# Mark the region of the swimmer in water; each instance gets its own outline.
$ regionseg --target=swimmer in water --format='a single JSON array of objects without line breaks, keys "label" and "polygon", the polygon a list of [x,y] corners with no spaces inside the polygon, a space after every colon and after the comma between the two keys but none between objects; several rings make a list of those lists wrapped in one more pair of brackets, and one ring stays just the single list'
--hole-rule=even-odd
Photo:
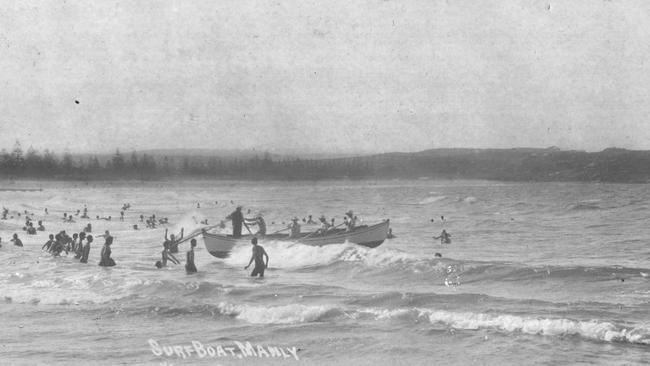
[{"label": "swimmer in water", "polygon": [[[255,236],[251,239],[252,249],[252,255],[248,265],[243,269],[248,269],[251,264],[255,261],[255,266],[250,276],[255,277],[259,275],[260,278],[263,278],[265,269],[268,268],[269,257],[265,251],[263,247],[258,245],[258,240]],[[267,259],[264,262],[264,256]]]},{"label": "swimmer in water", "polygon": [[13,241],[15,246],[23,247],[23,244],[21,240],[19,239],[17,234],[15,232],[13,235],[13,239],[9,240],[12,241]]},{"label": "swimmer in water", "polygon": [[191,247],[189,251],[187,251],[186,256],[186,263],[185,267],[186,271],[187,274],[196,273],[197,269],[194,262],[194,248],[195,248],[197,244],[196,239],[191,239],[190,243]]},{"label": "swimmer in water", "polygon": [[439,236],[433,237],[435,239],[439,239],[441,240],[441,244],[450,244],[451,242],[451,235],[446,232],[447,231],[443,229],[443,230]]},{"label": "swimmer in water", "polygon": [[52,234],[49,235],[49,240],[42,246],[42,250],[45,250],[49,252],[51,250],[52,246],[54,243],[54,235]]}]

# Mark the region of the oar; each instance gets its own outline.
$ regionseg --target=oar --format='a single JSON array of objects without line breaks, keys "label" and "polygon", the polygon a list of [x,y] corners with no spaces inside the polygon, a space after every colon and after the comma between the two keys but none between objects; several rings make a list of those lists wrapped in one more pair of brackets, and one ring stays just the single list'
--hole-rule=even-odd
[{"label": "oar", "polygon": [[[302,238],[300,239],[305,239],[310,237],[312,235],[316,233],[318,231],[316,231],[309,233],[309,234]],[[342,225],[346,224],[345,223],[341,223],[343,224],[340,224],[332,228],[333,229],[335,229]]]},{"label": "oar", "polygon": [[251,236],[255,236],[254,235],[246,223],[244,222],[243,224],[246,228],[250,234]]},{"label": "oar", "polygon": [[290,229],[289,227],[282,229],[274,232],[270,234],[267,235],[271,235],[279,233]]},{"label": "oar", "polygon": [[213,225],[211,226],[205,227],[200,229],[196,229],[199,230],[195,233],[191,234],[179,241],[178,240],[178,244],[180,244],[197,236],[203,232],[204,230],[208,230],[216,227],[220,225]]}]

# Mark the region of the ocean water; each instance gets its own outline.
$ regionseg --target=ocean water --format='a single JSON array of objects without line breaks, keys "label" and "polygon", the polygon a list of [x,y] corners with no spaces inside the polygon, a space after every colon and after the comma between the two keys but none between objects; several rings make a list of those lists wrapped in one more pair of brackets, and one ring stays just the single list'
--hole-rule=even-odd
[{"label": "ocean water", "polygon": [[[468,365],[577,364],[629,365],[650,363],[650,185],[554,183],[507,183],[472,181],[392,181],[274,182],[214,182],[118,183],[2,182],[0,200],[14,218],[0,222],[0,324],[0,365],[115,365]],[[249,262],[250,246],[237,247],[227,260],[211,257],[200,240],[196,252],[197,274],[187,275],[182,264],[157,270],[153,263],[159,259],[165,226],[147,230],[139,220],[140,214],[169,218],[169,231],[194,230],[204,218],[215,224],[239,205],[264,214],[271,233],[284,227],[291,217],[326,216],[340,219],[351,208],[368,225],[389,217],[395,237],[374,250],[346,243],[315,248],[287,242],[262,242],[271,259],[265,280],[251,279],[243,268]],[[80,231],[90,221],[96,235],[108,229],[116,239],[112,248],[117,267],[103,268],[97,265],[103,239],[94,241],[88,265],[79,263],[72,256],[54,257],[40,250],[49,233]],[[21,231],[25,209],[43,222],[48,231],[30,237]],[[91,217],[112,215],[111,221],[93,219],[62,223],[62,213],[74,213],[86,205]],[[453,243],[444,245],[432,238],[444,229],[452,235]],[[17,248],[7,241],[17,231],[26,246]],[[131,203],[124,222],[118,220],[122,203]],[[178,257],[184,261],[187,243],[181,245]],[[15,191],[19,188],[42,188],[38,191]]]}]

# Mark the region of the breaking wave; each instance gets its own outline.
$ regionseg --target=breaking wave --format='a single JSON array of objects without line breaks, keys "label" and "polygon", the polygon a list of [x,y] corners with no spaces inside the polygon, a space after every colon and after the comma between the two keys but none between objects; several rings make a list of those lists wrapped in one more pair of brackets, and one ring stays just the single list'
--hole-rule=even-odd
[{"label": "breaking wave", "polygon": [[576,335],[581,337],[600,341],[613,342],[623,342],[641,344],[650,344],[650,324],[639,324],[626,327],[607,322],[602,322],[595,320],[584,321],[564,319],[537,318],[503,314],[494,314],[463,312],[453,312],[444,310],[424,309],[415,308],[390,310],[382,309],[367,309],[359,312],[373,315],[377,319],[407,318],[413,320],[425,318],[432,324],[442,324],[453,328],[466,330],[493,329],[504,332],[511,333],[518,332],[535,335],[562,336]]},{"label": "breaking wave", "polygon": [[420,205],[424,205],[433,203],[441,201],[447,198],[446,196],[430,196],[423,199],[419,202]]}]

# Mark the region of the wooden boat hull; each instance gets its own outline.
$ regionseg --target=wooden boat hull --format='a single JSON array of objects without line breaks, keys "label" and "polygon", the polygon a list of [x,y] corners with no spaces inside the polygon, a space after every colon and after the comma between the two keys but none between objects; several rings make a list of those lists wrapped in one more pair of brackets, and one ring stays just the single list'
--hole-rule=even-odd
[{"label": "wooden boat hull", "polygon": [[[260,243],[272,240],[290,241],[313,246],[321,246],[331,244],[341,244],[347,242],[365,246],[370,248],[374,248],[382,244],[387,237],[390,221],[386,220],[382,222],[371,226],[359,226],[349,233],[342,229],[329,232],[325,235],[315,235],[312,233],[304,233],[300,238],[291,238],[286,234],[275,234],[259,237]],[[250,245],[252,235],[246,235],[236,239],[229,235],[215,234],[207,232],[202,233],[205,246],[209,253],[218,258],[227,258],[234,247],[241,244]]]}]

